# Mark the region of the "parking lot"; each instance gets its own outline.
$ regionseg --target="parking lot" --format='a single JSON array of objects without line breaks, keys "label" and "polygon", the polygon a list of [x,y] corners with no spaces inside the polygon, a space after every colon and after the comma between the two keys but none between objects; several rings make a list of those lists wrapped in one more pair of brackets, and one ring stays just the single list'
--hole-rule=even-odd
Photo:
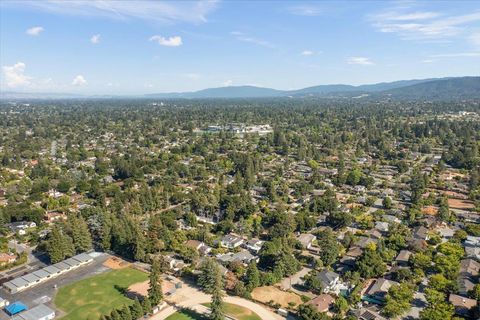
[{"label": "parking lot", "polygon": [[[68,272],[64,274],[21,292],[15,294],[11,294],[2,287],[0,289],[0,297],[7,299],[11,303],[17,301],[21,301],[30,308],[42,303],[43,303],[54,309],[53,300],[56,294],[57,288],[89,277],[109,270],[107,267],[103,266],[103,264],[109,257],[109,255],[104,253],[93,253],[93,261],[86,265]],[[0,320],[7,320],[11,318],[2,310],[0,313]],[[28,267],[25,269],[27,273],[33,271],[35,271]],[[58,316],[60,313],[57,309]]]}]

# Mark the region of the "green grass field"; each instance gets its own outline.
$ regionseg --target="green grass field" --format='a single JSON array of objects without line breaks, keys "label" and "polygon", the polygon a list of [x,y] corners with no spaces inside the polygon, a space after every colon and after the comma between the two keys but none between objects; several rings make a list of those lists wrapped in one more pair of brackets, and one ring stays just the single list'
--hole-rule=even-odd
[{"label": "green grass field", "polygon": [[[225,313],[237,319],[242,320],[262,320],[259,316],[250,310],[235,304],[225,303],[224,308]],[[166,320],[205,320],[206,318],[199,315],[189,310],[183,310],[176,313],[166,318]],[[203,304],[208,307],[209,303]]]},{"label": "green grass field", "polygon": [[132,284],[144,281],[148,279],[148,274],[131,268],[124,269],[114,270],[91,277],[60,288],[54,300],[55,305],[67,314],[61,319],[66,320],[78,320],[99,319],[101,315],[108,314],[114,309],[120,309],[122,306],[134,303],[121,292],[126,289]]}]

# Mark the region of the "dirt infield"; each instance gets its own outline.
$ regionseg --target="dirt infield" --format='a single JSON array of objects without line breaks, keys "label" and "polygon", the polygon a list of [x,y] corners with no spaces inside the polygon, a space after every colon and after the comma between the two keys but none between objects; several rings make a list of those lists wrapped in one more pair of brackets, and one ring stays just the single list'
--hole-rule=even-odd
[{"label": "dirt infield", "polygon": [[[148,294],[148,290],[150,286],[149,284],[149,280],[146,281],[133,284],[128,288],[127,293],[128,296],[142,298],[147,296]],[[165,296],[175,288],[175,284],[171,282],[164,279],[163,278],[162,285],[162,291],[164,295]]]},{"label": "dirt infield", "polygon": [[299,305],[303,303],[299,295],[295,294],[295,293],[283,291],[273,286],[265,286],[263,287],[258,287],[253,290],[251,295],[254,300],[267,304],[271,301],[279,304],[284,308],[288,307],[288,303],[291,302],[295,303],[295,305]]},{"label": "dirt infield", "polygon": [[474,209],[475,207],[474,203],[473,202],[468,200],[452,199],[448,199],[448,204],[450,208],[457,209]]},{"label": "dirt infield", "polygon": [[121,269],[128,267],[131,265],[130,263],[120,258],[116,257],[110,257],[110,258],[106,260],[103,264],[104,266],[114,270]]},{"label": "dirt infield", "polygon": [[437,215],[438,211],[438,207],[432,206],[427,206],[422,209],[422,213],[429,215],[433,215],[433,216]]}]

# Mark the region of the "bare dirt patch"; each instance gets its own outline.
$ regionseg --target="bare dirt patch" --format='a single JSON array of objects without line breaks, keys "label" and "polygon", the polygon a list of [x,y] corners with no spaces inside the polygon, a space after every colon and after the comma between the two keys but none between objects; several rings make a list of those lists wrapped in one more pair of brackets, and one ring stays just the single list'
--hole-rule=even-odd
[{"label": "bare dirt patch", "polygon": [[[127,295],[134,298],[134,297],[143,298],[147,296],[148,296],[148,291],[150,287],[149,283],[149,279],[145,281],[133,284],[129,287],[127,291]],[[165,295],[166,295],[174,289],[175,285],[175,284],[171,282],[164,279],[163,278],[162,285],[162,291],[165,297]]]},{"label": "bare dirt patch", "polygon": [[122,269],[130,266],[131,264],[128,262],[120,258],[116,257],[110,257],[110,258],[106,260],[103,264],[104,266],[114,270],[118,269]]},{"label": "bare dirt patch", "polygon": [[452,199],[448,199],[448,204],[450,208],[457,209],[474,209],[475,207],[474,203],[473,202],[468,200]]},{"label": "bare dirt patch", "polygon": [[432,206],[427,206],[422,209],[422,213],[429,215],[433,215],[433,216],[437,215],[438,211],[438,207]]},{"label": "bare dirt patch", "polygon": [[263,287],[258,287],[253,290],[251,295],[254,300],[267,304],[271,301],[279,304],[284,308],[288,307],[289,302],[295,303],[295,305],[299,305],[303,303],[299,295],[291,292],[283,291],[273,286],[265,286]]}]

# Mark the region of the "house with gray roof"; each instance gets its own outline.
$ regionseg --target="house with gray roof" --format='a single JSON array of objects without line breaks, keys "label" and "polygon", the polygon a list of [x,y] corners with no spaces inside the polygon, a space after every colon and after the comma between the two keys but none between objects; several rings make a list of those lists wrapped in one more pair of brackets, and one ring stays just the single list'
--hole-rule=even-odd
[{"label": "house with gray roof", "polygon": [[339,274],[336,273],[328,270],[321,270],[323,271],[317,273],[316,277],[320,280],[323,290],[324,293],[326,293],[333,290],[333,289],[340,279]]}]

